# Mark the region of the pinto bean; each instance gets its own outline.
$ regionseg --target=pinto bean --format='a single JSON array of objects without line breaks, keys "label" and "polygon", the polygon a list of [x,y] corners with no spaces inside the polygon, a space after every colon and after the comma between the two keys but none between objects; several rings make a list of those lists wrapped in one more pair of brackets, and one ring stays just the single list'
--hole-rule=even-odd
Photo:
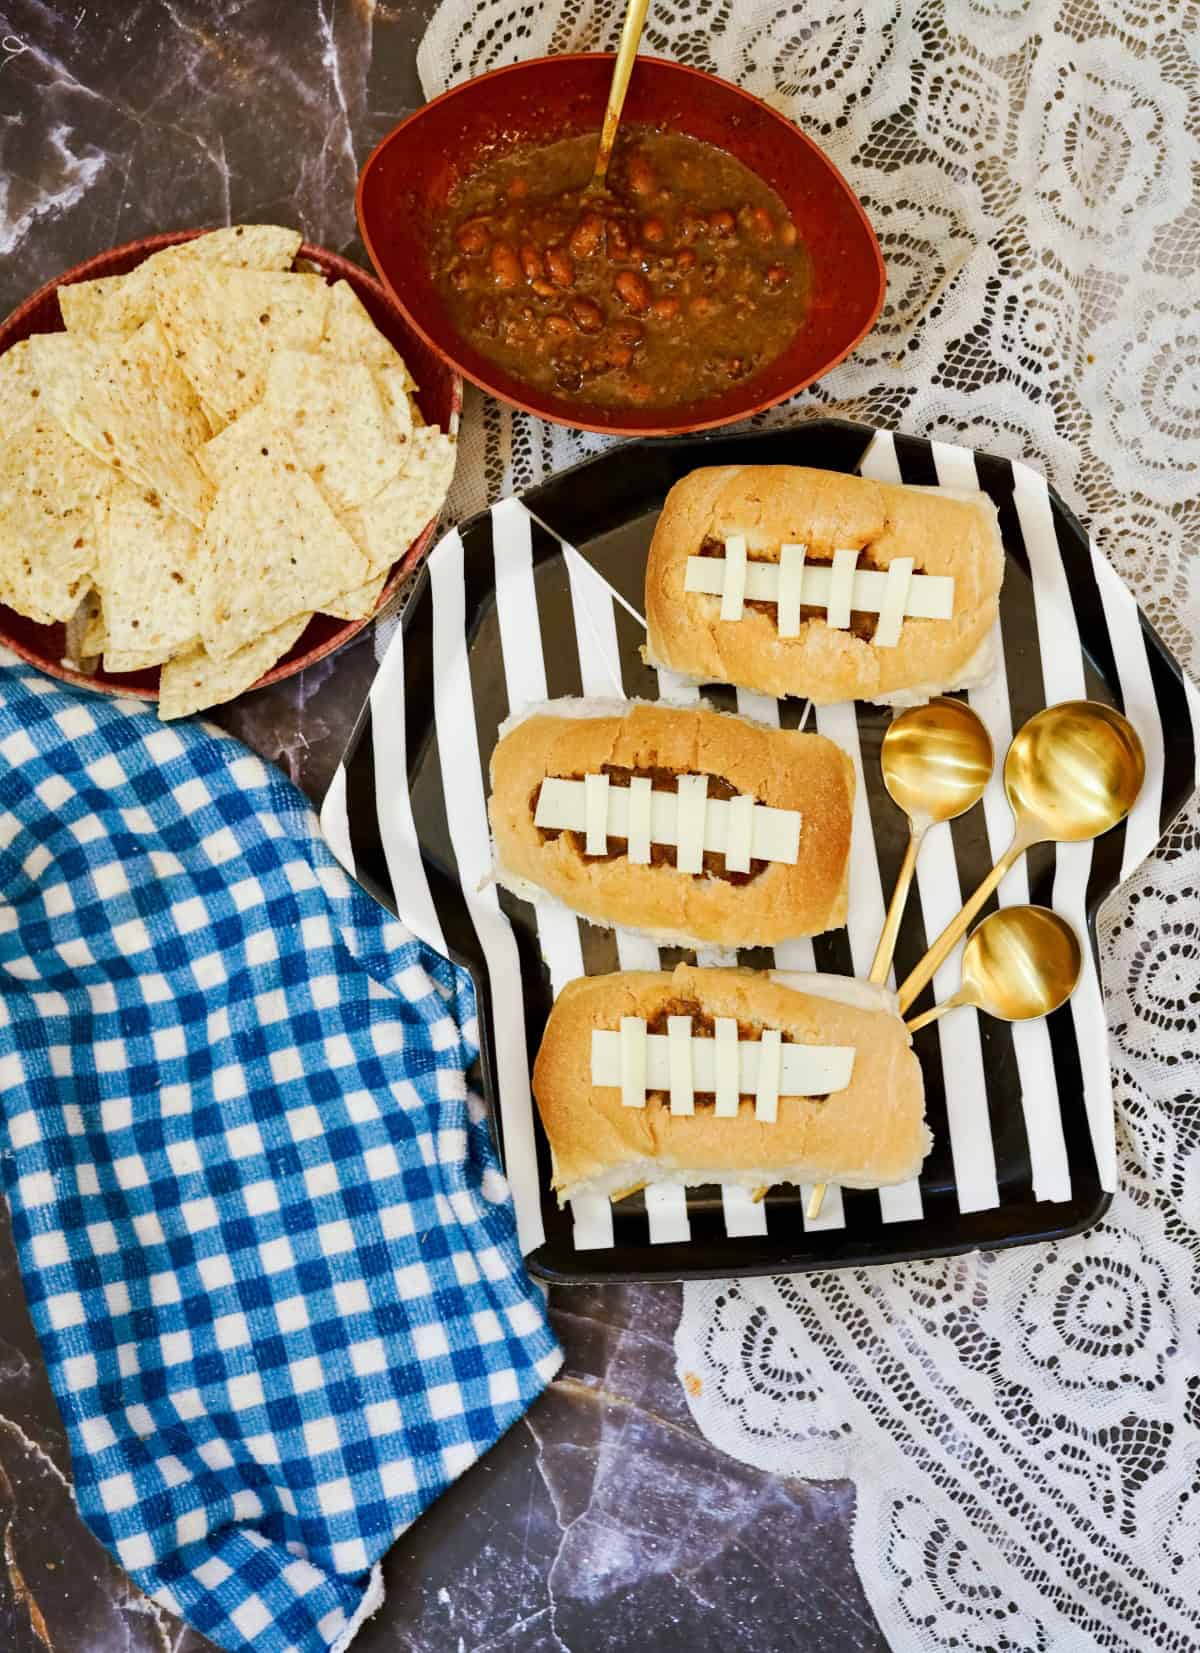
[{"label": "pinto bean", "polygon": [[629,258],[630,240],[627,228],[621,220],[615,218],[608,220],[606,230],[606,249],[609,260],[615,262],[623,262]]},{"label": "pinto bean", "polygon": [[570,306],[570,312],[576,327],[582,332],[590,334],[599,333],[603,326],[604,319],[602,311],[593,301],[581,298],[573,301]]},{"label": "pinto bean", "polygon": [[568,242],[570,252],[577,257],[589,257],[595,254],[599,248],[605,229],[605,221],[598,212],[591,210],[583,214],[573,230]]},{"label": "pinto bean", "polygon": [[652,295],[650,287],[643,276],[633,271],[626,270],[618,273],[614,282],[614,289],[617,295],[630,311],[636,314],[643,314],[650,305]]},{"label": "pinto bean", "polygon": [[654,245],[660,244],[665,240],[666,232],[662,220],[656,217],[648,217],[642,220],[641,231],[643,240]]},{"label": "pinto bean", "polygon": [[561,245],[549,247],[545,254],[545,264],[551,281],[560,288],[568,288],[573,285],[575,274],[573,260]]},{"label": "pinto bean", "polygon": [[787,220],[779,227],[778,238],[781,244],[786,247],[794,246],[798,238],[798,232],[795,224],[791,220]]},{"label": "pinto bean", "polygon": [[686,275],[694,268],[697,261],[695,252],[688,246],[679,250],[675,256],[675,267],[678,274]]},{"label": "pinto bean", "polygon": [[522,269],[527,280],[534,281],[544,277],[545,271],[542,256],[531,243],[522,243],[519,255]]},{"label": "pinto bean", "polygon": [[614,324],[611,331],[613,339],[621,346],[629,347],[632,351],[640,348],[644,342],[644,329],[640,323],[631,319],[623,319]]},{"label": "pinto bean", "polygon": [[495,285],[502,288],[513,288],[520,284],[522,277],[521,264],[511,244],[501,239],[492,244],[489,259],[490,267]]},{"label": "pinto bean", "polygon": [[680,308],[680,302],[678,298],[673,296],[663,296],[654,300],[650,307],[651,313],[658,319],[664,321],[671,321],[678,315]]},{"label": "pinto bean", "polygon": [[557,291],[553,283],[544,279],[537,279],[532,284],[532,289],[538,296],[546,298],[555,296]]},{"label": "pinto bean", "polygon": [[487,250],[490,238],[488,229],[483,219],[473,218],[463,223],[456,232],[455,238],[460,250],[469,256],[478,256]]},{"label": "pinto bean", "polygon": [[545,318],[544,325],[546,333],[555,338],[560,338],[570,336],[574,330],[570,321],[566,316],[559,313],[553,313]]},{"label": "pinto bean", "polygon": [[750,210],[750,220],[752,232],[760,241],[767,242],[773,240],[775,233],[775,223],[769,212],[763,206],[756,206]]}]

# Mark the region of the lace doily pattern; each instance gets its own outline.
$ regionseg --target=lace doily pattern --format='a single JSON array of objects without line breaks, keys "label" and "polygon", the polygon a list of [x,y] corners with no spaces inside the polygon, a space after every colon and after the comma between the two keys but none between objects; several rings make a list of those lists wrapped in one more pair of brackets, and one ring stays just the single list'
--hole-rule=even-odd
[{"label": "lace doily pattern", "polygon": [[[699,1426],[733,1454],[783,1474],[852,1476],[859,1491],[854,1547],[867,1594],[894,1648],[909,1650],[1195,1649],[1200,1521],[1200,1353],[1194,1304],[1200,1281],[1200,815],[1195,805],[1154,857],[1109,904],[1102,941],[1124,1184],[1101,1230],[1043,1248],[847,1274],[688,1287],[677,1345]],[[879,325],[852,358],[768,420],[832,412],[1025,460],[1044,472],[1084,522],[1179,660],[1196,669],[1200,610],[1200,330],[1192,291],[1200,258],[1200,68],[1194,0],[884,0],[870,6],[839,0],[655,0],[646,48],[735,80],[781,109],[819,141],[859,194],[880,238],[890,283]],[[427,94],[520,57],[615,45],[620,0],[583,0],[565,13],[512,0],[443,0],[418,59]],[[601,442],[471,403],[452,509],[472,510],[594,450]]]}]

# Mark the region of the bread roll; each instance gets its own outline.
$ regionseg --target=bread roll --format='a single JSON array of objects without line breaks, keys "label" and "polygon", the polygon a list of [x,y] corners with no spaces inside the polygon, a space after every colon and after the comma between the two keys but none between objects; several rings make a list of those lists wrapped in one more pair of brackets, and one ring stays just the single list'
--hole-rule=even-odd
[{"label": "bread roll", "polygon": [[[553,1185],[562,1202],[586,1193],[618,1194],[644,1182],[732,1184],[755,1188],[781,1183],[832,1183],[861,1189],[899,1183],[916,1175],[930,1147],[921,1069],[889,991],[837,976],[794,976],[680,965],[672,972],[619,973],[575,980],[560,993],[546,1027],[533,1072],[533,1091],[552,1152]],[[854,1047],[850,1083],[820,1099],[780,1094],[774,1123],[758,1119],[753,1095],[741,1095],[735,1118],[716,1117],[713,1095],[695,1094],[693,1114],[672,1113],[666,1092],[649,1091],[643,1107],[624,1106],[621,1089],[591,1083],[592,1031],[620,1029],[622,1017],[643,1018],[651,1032],[663,1030],[667,1016],[690,1016],[700,1037],[718,1016],[737,1020],[739,1039],[760,1040],[764,1027],[781,1031],[784,1044]]]},{"label": "bread roll", "polygon": [[[992,640],[1005,561],[995,508],[986,494],[902,486],[804,467],[746,466],[698,469],[676,484],[667,497],[650,548],[646,574],[647,662],[698,681],[731,683],[775,696],[809,697],[818,705],[860,699],[900,706],[982,682],[994,665]],[[747,602],[740,618],[721,618],[721,597],[684,589],[689,556],[723,556],[729,539],[743,536],[749,561],[779,564],[781,545],[804,545],[806,569],[831,563],[836,549],[858,550],[857,569],[885,571],[896,558],[912,558],[914,575],[950,576],[954,581],[950,619],[904,618],[893,647],[872,642],[880,616],[875,612],[851,612],[851,629],[834,628],[823,607],[801,607],[798,636],[781,636],[775,602]]]},{"label": "bread roll", "polygon": [[[492,757],[490,811],[497,881],[525,899],[543,891],[600,926],[640,929],[663,944],[753,946],[818,933],[845,923],[855,773],[848,757],[825,737],[770,728],[702,707],[675,707],[643,702],[590,702],[570,699],[548,703],[505,725]],[[649,866],[631,861],[626,839],[609,838],[607,855],[588,855],[582,831],[545,831],[534,822],[544,780],[610,773],[613,788],[629,786],[630,775],[651,776],[654,795],[675,794],[680,775],[707,775],[710,798],[752,795],[758,805],[799,814],[799,847],[794,860],[752,860],[749,874],[728,872],[723,855],[708,854],[699,874],[678,870],[675,848],[654,842]]]}]

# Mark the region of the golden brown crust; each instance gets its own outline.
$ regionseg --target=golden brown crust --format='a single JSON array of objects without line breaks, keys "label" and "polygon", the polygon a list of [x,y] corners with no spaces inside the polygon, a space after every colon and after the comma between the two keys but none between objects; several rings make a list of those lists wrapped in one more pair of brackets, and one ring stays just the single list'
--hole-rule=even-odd
[{"label": "golden brown crust", "polygon": [[[815,934],[845,923],[854,777],[851,760],[825,737],[772,729],[710,710],[633,703],[625,715],[572,717],[535,713],[504,735],[492,754],[489,811],[502,883],[515,877],[530,881],[594,921],[721,945],[767,945],[791,937]],[[586,860],[565,834],[545,841],[533,822],[533,799],[544,778],[600,771],[604,764],[701,772],[722,777],[763,804],[802,813],[800,848],[797,864],[771,863],[747,883],[736,887],[718,878],[681,873],[669,865],[640,866],[621,854],[609,860]]]},{"label": "golden brown crust", "polygon": [[[921,1070],[903,1021],[889,1010],[868,1010],[785,987],[761,972],[679,966],[672,972],[632,972],[582,978],[567,985],[553,1007],[534,1066],[533,1090],[554,1158],[554,1188],[564,1190],[650,1158],[663,1175],[677,1169],[710,1174],[697,1181],[775,1168],[790,1180],[848,1182],[860,1187],[899,1183],[916,1174],[929,1147]],[[591,1032],[597,1028],[616,1029],[623,1015],[651,1019],[667,1005],[681,1000],[698,1002],[709,1015],[735,1017],[742,1025],[778,1027],[789,1040],[855,1047],[851,1085],[821,1101],[781,1096],[776,1124],[757,1122],[753,1101],[743,1097],[737,1119],[719,1119],[701,1102],[692,1116],[672,1115],[665,1100],[649,1097],[645,1109],[624,1108],[619,1089],[590,1085]]]},{"label": "golden brown crust", "polygon": [[[727,682],[777,696],[805,696],[818,704],[959,687],[971,656],[985,643],[996,617],[1005,561],[993,505],[983,493],[968,499],[804,467],[751,466],[701,469],[686,476],[668,494],[651,543],[646,572],[647,658],[701,682]],[[797,638],[779,638],[774,610],[747,609],[739,621],[720,621],[718,598],[683,590],[687,561],[707,539],[725,540],[732,534],[745,534],[749,551],[777,559],[781,543],[805,543],[811,556],[828,559],[837,547],[865,550],[872,564],[883,569],[896,556],[912,556],[916,572],[955,577],[955,612],[949,621],[906,619],[897,646],[884,649],[816,618],[803,621]]]}]

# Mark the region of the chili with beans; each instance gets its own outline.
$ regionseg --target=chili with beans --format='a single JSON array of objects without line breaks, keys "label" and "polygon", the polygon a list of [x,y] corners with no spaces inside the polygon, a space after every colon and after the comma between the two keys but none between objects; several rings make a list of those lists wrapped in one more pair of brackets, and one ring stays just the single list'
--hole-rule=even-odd
[{"label": "chili with beans", "polygon": [[588,191],[598,134],[584,134],[544,146],[521,146],[464,178],[450,199],[450,212],[434,236],[434,275],[457,331],[476,349],[531,386],[590,404],[613,407],[682,405],[721,393],[774,360],[796,335],[807,305],[809,260],[783,202],[763,180],[721,149],[682,134],[633,127],[619,134],[605,191]]}]

